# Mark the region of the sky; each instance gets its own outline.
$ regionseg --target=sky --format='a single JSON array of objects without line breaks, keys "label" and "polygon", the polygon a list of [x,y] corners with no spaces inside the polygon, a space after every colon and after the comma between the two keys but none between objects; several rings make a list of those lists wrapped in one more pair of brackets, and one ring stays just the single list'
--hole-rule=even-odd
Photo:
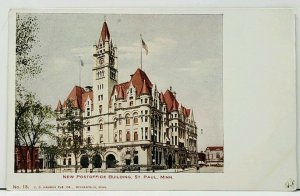
[{"label": "sky", "polygon": [[112,41],[118,47],[119,73],[119,83],[129,81],[131,76],[140,66],[140,49],[141,45],[140,34],[147,45],[149,50],[148,56],[143,53],[143,69],[151,81],[157,85],[158,90],[163,92],[171,86],[176,93],[177,100],[186,107],[192,109],[198,129],[198,151],[204,150],[208,146],[223,145],[223,90],[222,86],[223,76],[223,68],[222,64],[223,54],[223,32],[222,15],[151,15],[105,14],[69,14],[30,14],[37,17],[40,29],[38,35],[40,42],[33,52],[42,55],[42,73],[35,79],[25,82],[25,86],[35,93],[42,102],[55,108],[59,100],[64,100],[75,85],[79,85],[80,56],[85,65],[81,69],[81,86],[92,85],[92,68],[95,64],[93,57],[93,47],[98,41],[103,23],[105,18],[108,25]]}]

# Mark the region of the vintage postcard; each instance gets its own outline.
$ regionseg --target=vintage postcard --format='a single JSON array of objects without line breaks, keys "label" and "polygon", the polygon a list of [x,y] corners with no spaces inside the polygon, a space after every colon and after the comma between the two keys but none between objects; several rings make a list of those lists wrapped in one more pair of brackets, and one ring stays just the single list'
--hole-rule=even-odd
[{"label": "vintage postcard", "polygon": [[[256,40],[254,47],[259,47],[259,41],[262,37],[256,38],[247,33],[236,17],[240,16],[257,30],[268,30],[261,35],[267,37],[270,30],[274,32],[269,43],[279,43],[278,51],[270,51],[266,59],[270,58],[279,51],[287,51],[277,58],[287,63],[286,68],[281,68],[280,62],[272,71],[276,74],[282,71],[286,71],[281,79],[291,76],[294,63],[294,18],[291,10],[244,11],[212,9],[121,10],[117,9],[104,9],[100,10],[15,10],[10,13],[10,52],[9,73],[10,87],[7,184],[8,190],[214,190],[227,189],[278,190],[294,190],[296,184],[295,169],[295,157],[291,154],[280,162],[274,157],[270,167],[279,167],[280,171],[263,172],[270,157],[256,159],[255,153],[263,153],[259,148],[263,144],[277,149],[273,143],[265,137],[273,135],[275,144],[277,139],[276,130],[272,134],[264,124],[258,124],[247,139],[248,130],[243,128],[248,122],[259,123],[259,119],[253,120],[253,114],[238,113],[231,108],[244,108],[242,98],[248,104],[260,96],[253,91],[252,100],[245,99],[243,92],[231,89],[233,80],[244,83],[244,89],[252,90],[253,86],[247,86],[243,77],[237,69],[248,69],[247,65],[240,65],[235,60],[246,54],[251,54],[252,50],[236,43],[234,39],[235,31],[242,31],[236,41],[245,39]],[[293,111],[289,110],[283,113],[290,117],[291,128],[286,127],[286,137],[292,139],[295,134],[293,127]],[[272,175],[281,175],[287,164],[286,177],[274,182]],[[295,143],[286,140],[287,148],[292,153],[296,150]],[[286,86],[286,99],[293,98],[292,86]],[[248,70],[256,83],[263,76]],[[256,70],[261,74],[267,72],[268,62],[264,60],[267,65]],[[266,21],[256,24],[254,18],[261,15]],[[270,111],[265,111],[265,121],[272,124],[277,122],[269,122]],[[238,103],[231,102],[233,96],[241,96]],[[252,62],[258,61],[261,57],[252,55]],[[252,109],[262,112],[258,106],[248,105]],[[240,179],[233,177],[243,174],[245,182]],[[265,50],[274,46],[266,46],[263,42],[261,47]],[[284,31],[276,26],[284,22]],[[241,115],[250,121],[237,120]],[[270,82],[266,80],[261,83],[262,88]],[[249,173],[264,175],[253,178]],[[291,85],[294,78],[285,81]],[[250,140],[258,140],[251,146]],[[275,77],[267,73],[266,78]],[[237,127],[231,128],[233,122]]]}]

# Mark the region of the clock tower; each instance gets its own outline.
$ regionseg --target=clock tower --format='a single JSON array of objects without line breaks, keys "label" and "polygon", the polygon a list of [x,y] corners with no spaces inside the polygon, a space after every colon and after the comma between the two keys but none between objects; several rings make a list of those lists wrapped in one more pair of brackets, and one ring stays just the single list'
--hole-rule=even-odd
[{"label": "clock tower", "polygon": [[93,114],[98,115],[107,114],[108,112],[110,96],[114,85],[118,83],[118,72],[117,47],[113,46],[113,43],[110,37],[110,33],[106,21],[103,24],[98,44],[94,46],[95,50],[93,56],[94,56],[95,64],[92,71],[93,75]]}]

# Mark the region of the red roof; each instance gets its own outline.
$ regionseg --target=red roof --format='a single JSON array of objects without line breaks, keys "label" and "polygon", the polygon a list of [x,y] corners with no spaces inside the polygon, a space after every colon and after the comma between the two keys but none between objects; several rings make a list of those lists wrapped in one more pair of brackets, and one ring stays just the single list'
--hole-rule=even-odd
[{"label": "red roof", "polygon": [[147,86],[145,81],[146,80],[144,80],[141,92],[141,94],[150,94],[150,89],[149,91],[148,84]]},{"label": "red roof", "polygon": [[[93,91],[85,91],[82,87],[76,86],[71,90],[71,91],[68,96],[66,100],[68,100],[68,99],[73,101],[73,106],[76,108],[80,108],[78,109],[84,110],[84,104],[89,96],[91,100],[92,98],[93,100]],[[63,107],[66,107],[66,101],[64,101]]]},{"label": "red roof", "polygon": [[166,90],[166,92],[164,94],[164,98],[166,103],[167,109],[168,111],[172,111],[173,107],[173,104],[175,109],[177,108],[178,110],[178,106],[179,104],[174,95],[170,90]]},{"label": "red roof", "polygon": [[182,114],[183,112],[184,117],[188,117],[190,115],[190,111],[192,110],[185,108],[187,107],[181,106]]},{"label": "red roof", "polygon": [[105,22],[104,21],[102,28],[100,37],[99,42],[101,38],[102,42],[103,42],[107,39],[106,38],[109,40],[110,39],[110,35],[107,23]]},{"label": "red roof", "polygon": [[223,146],[209,146],[211,147],[207,147],[206,150],[214,151],[219,150],[219,151],[223,151]]},{"label": "red roof", "polygon": [[166,103],[165,100],[163,93],[161,91],[160,96],[160,100],[162,103]]},{"label": "red roof", "polygon": [[137,96],[139,96],[143,93],[149,94],[152,87],[153,86],[151,82],[145,72],[138,68],[134,74],[130,76],[132,76],[130,81],[123,83],[115,85],[112,92],[112,96],[115,91],[116,88],[117,94],[117,98],[126,98],[126,92],[128,89],[131,83],[136,90],[137,94]]}]

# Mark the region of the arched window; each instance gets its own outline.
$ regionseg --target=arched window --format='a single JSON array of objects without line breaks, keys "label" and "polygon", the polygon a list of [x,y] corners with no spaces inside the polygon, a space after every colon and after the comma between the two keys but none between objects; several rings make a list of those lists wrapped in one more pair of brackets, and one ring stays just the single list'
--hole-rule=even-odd
[{"label": "arched window", "polygon": [[103,130],[103,121],[100,121],[100,126],[99,124],[100,130]]},{"label": "arched window", "polygon": [[138,113],[135,112],[133,115],[134,117],[134,124],[138,124]]},{"label": "arched window", "polygon": [[135,141],[138,140],[138,133],[136,132],[134,132],[134,139]]},{"label": "arched window", "polygon": [[130,141],[130,133],[131,132],[127,131],[126,136],[126,141]]},{"label": "arched window", "polygon": [[126,122],[126,125],[130,125],[130,119],[129,114],[126,114],[125,118]]}]

